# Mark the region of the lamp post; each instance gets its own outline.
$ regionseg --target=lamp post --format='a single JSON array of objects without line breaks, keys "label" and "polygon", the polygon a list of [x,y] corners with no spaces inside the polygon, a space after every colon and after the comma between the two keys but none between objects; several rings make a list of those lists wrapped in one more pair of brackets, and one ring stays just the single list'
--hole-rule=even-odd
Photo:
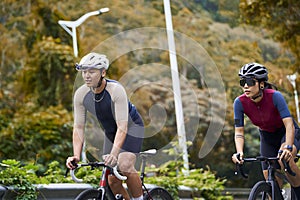
[{"label": "lamp post", "polygon": [[178,132],[179,146],[180,146],[184,164],[184,169],[183,171],[185,176],[189,175],[188,155],[187,148],[186,139],[186,135],[184,123],[184,118],[183,114],[182,103],[180,87],[180,82],[179,78],[177,61],[176,54],[176,50],[173,30],[172,17],[170,5],[170,0],[165,0],[163,1],[164,5],[165,17],[167,33],[168,42],[169,50],[170,64],[171,68],[172,84],[174,92],[175,110],[176,114],[177,132]]},{"label": "lamp post", "polygon": [[[59,19],[58,24],[61,25],[64,30],[72,36],[73,42],[73,46],[74,56],[77,57],[78,55],[77,37],[76,32],[76,28],[82,24],[86,19],[92,16],[100,15],[101,14],[109,11],[109,8],[102,8],[96,11],[89,12],[83,15],[75,21],[70,21],[60,20]],[[84,142],[82,153],[82,161],[86,161],[85,144]]]},{"label": "lamp post", "polygon": [[109,8],[102,8],[96,11],[93,11],[85,14],[75,21],[71,21],[59,20],[58,23],[60,25],[72,36],[73,42],[73,48],[75,57],[79,56],[78,55],[77,39],[76,32],[76,28],[80,25],[88,18],[92,16],[99,15],[101,14],[109,11]]},{"label": "lamp post", "polygon": [[296,85],[296,81],[297,75],[295,74],[291,74],[293,75],[287,75],[288,80],[289,80],[293,87],[294,91],[295,100],[296,108],[297,117],[298,123],[300,122],[299,109],[298,95]]}]

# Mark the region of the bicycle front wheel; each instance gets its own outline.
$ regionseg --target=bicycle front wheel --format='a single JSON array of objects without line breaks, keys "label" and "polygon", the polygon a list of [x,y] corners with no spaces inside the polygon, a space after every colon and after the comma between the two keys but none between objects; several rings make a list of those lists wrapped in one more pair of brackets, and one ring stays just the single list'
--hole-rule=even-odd
[{"label": "bicycle front wheel", "polygon": [[261,181],[257,183],[256,183],[252,189],[250,193],[249,198],[248,200],[255,200],[259,199],[263,200],[267,200],[271,199],[272,195],[272,190],[271,185],[265,182],[265,181]]},{"label": "bicycle front wheel", "polygon": [[158,187],[152,189],[144,196],[144,200],[173,200],[173,199],[169,192],[162,188]]},{"label": "bicycle front wheel", "polygon": [[[89,189],[85,190],[78,195],[75,200],[101,200],[102,194],[102,192],[96,189]],[[106,199],[105,197],[102,199]]]}]

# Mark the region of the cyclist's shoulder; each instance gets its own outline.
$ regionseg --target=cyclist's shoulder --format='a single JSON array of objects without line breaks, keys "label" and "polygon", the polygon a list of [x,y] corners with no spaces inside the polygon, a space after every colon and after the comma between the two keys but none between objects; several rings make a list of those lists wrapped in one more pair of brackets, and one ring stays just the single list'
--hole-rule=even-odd
[{"label": "cyclist's shoulder", "polygon": [[273,100],[279,99],[283,98],[283,96],[281,92],[277,90],[271,89],[265,89],[264,91],[264,95],[268,97],[273,98]]},{"label": "cyclist's shoulder", "polygon": [[106,86],[106,90],[110,93],[114,95],[126,95],[125,89],[121,83],[115,80],[110,79],[106,79],[107,84]]},{"label": "cyclist's shoulder", "polygon": [[241,95],[235,98],[234,102],[239,102],[247,100],[251,100],[244,94]]},{"label": "cyclist's shoulder", "polygon": [[111,79],[106,79],[107,87],[123,87],[121,83],[115,80]]},{"label": "cyclist's shoulder", "polygon": [[233,103],[234,107],[234,109],[237,109],[242,107],[242,101],[248,100],[247,99],[247,97],[243,94],[235,98]]},{"label": "cyclist's shoulder", "polygon": [[88,88],[85,84],[81,86],[75,91],[74,98],[78,99],[76,98],[84,98],[86,95],[90,90],[89,86]]},{"label": "cyclist's shoulder", "polygon": [[90,89],[87,85],[86,87],[86,84],[84,84],[82,85],[76,89],[75,93],[86,92],[86,91],[90,91]]},{"label": "cyclist's shoulder", "polygon": [[272,94],[270,95],[280,93],[278,90],[270,89],[264,89],[264,94]]}]

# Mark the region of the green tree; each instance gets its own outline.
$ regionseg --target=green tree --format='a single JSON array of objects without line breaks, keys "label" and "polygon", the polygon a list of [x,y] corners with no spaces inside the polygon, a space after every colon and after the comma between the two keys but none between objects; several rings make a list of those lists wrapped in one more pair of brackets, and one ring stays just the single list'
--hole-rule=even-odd
[{"label": "green tree", "polygon": [[54,39],[51,37],[44,37],[41,41],[37,42],[30,54],[31,55],[26,66],[20,72],[19,76],[21,85],[20,89],[24,96],[25,100],[37,103],[39,105],[47,107],[54,105],[63,105],[71,111],[72,99],[72,94],[75,72],[73,60],[72,50],[69,46],[60,44],[60,39]]},{"label": "green tree", "polygon": [[296,0],[280,0],[276,1],[270,0],[256,0],[252,1],[246,0],[240,0],[240,12],[242,17],[242,21],[246,23],[269,29],[272,33],[274,39],[283,43],[285,47],[289,49],[294,55],[296,59],[294,65],[294,70],[300,72],[300,17],[299,13],[300,7],[300,1]]},{"label": "green tree", "polygon": [[[65,160],[71,151],[72,141],[71,114],[60,105],[60,106],[46,108],[40,108],[32,103],[27,103],[24,108],[15,113],[11,121],[7,123],[5,128],[2,128],[0,136],[1,141],[0,148],[0,157],[3,159],[16,159],[23,162],[30,161],[38,163],[45,167],[48,162],[48,165],[51,161],[56,160],[64,166]],[[4,118],[3,114],[0,112],[0,118]],[[39,170],[44,171],[43,167]]]}]

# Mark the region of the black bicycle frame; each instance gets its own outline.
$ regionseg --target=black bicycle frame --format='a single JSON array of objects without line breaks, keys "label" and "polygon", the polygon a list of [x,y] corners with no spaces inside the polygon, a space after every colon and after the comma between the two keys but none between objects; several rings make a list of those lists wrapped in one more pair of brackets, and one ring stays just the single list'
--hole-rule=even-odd
[{"label": "black bicycle frame", "polygon": [[278,194],[278,191],[280,191],[280,188],[276,180],[275,173],[276,169],[274,168],[272,163],[271,162],[273,161],[269,161],[270,163],[268,167],[268,180],[266,182],[271,184],[272,192],[272,197],[279,197],[281,194],[282,193]]}]

